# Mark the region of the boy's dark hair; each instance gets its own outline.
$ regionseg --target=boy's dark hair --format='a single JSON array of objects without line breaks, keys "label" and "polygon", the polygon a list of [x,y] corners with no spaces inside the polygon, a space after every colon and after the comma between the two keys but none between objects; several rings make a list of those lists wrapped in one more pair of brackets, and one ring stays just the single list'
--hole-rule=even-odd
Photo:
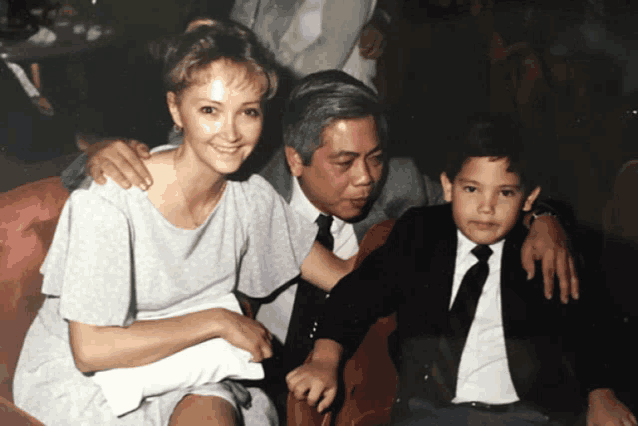
[{"label": "boy's dark hair", "polygon": [[535,162],[535,157],[532,153],[535,144],[531,139],[531,135],[523,129],[519,121],[509,114],[501,113],[478,113],[469,117],[462,134],[453,139],[454,145],[449,151],[447,164],[444,170],[449,180],[453,182],[467,160],[472,157],[493,157],[497,159],[507,158],[509,162],[508,171],[518,174],[522,189],[526,195],[537,186],[538,177],[536,171],[529,166]]}]

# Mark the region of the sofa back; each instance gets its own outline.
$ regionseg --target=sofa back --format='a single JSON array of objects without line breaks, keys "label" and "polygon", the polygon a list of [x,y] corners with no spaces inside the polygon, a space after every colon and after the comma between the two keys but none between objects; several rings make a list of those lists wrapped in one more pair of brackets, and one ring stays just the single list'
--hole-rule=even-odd
[{"label": "sofa back", "polygon": [[43,301],[41,293],[42,277],[39,270],[49,247],[62,209],[69,195],[58,177],[53,177],[26,184],[0,195],[0,307],[0,384],[0,396],[12,401],[12,382],[19,354],[27,331]]}]

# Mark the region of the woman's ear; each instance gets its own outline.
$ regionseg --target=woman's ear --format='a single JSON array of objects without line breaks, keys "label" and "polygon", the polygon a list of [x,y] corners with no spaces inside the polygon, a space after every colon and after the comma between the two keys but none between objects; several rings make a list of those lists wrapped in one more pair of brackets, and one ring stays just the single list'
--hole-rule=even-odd
[{"label": "woman's ear", "polygon": [[452,183],[445,172],[442,172],[440,176],[441,185],[442,185],[444,193],[444,197],[447,202],[452,202],[453,185]]},{"label": "woman's ear", "polygon": [[304,165],[302,160],[298,152],[293,148],[289,146],[285,146],[285,153],[286,159],[292,175],[296,177],[300,177],[302,173]]},{"label": "woman's ear", "polygon": [[177,96],[174,92],[169,91],[167,94],[167,103],[170,113],[175,124],[177,126],[180,128],[184,128],[183,124],[178,106],[179,106],[179,100]]},{"label": "woman's ear", "polygon": [[530,211],[532,208],[534,203],[538,197],[541,191],[541,187],[537,186],[530,194],[526,199],[522,210],[526,212]]}]

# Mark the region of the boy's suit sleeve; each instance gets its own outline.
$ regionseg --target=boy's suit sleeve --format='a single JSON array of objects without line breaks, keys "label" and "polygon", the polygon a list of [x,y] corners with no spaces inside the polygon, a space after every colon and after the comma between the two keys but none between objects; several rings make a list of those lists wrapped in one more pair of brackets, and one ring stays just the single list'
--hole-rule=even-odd
[{"label": "boy's suit sleeve", "polygon": [[331,339],[341,344],[347,352],[344,358],[355,351],[371,325],[380,317],[387,316],[396,311],[406,286],[409,286],[413,278],[414,268],[410,266],[415,238],[413,224],[418,215],[416,211],[421,209],[411,209],[397,221],[385,244],[367,256],[358,268],[340,281],[331,292],[325,308],[325,314],[319,324],[317,338]]}]

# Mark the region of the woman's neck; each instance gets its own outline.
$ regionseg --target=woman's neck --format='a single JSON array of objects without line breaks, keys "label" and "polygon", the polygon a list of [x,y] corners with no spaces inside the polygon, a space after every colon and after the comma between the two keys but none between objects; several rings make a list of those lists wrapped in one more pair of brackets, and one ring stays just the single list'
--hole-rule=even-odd
[{"label": "woman's neck", "polygon": [[183,207],[191,216],[194,223],[198,226],[205,221],[220,200],[226,185],[226,176],[215,172],[205,165],[196,157],[195,153],[184,144],[174,151],[173,162],[176,184],[183,199]]}]

